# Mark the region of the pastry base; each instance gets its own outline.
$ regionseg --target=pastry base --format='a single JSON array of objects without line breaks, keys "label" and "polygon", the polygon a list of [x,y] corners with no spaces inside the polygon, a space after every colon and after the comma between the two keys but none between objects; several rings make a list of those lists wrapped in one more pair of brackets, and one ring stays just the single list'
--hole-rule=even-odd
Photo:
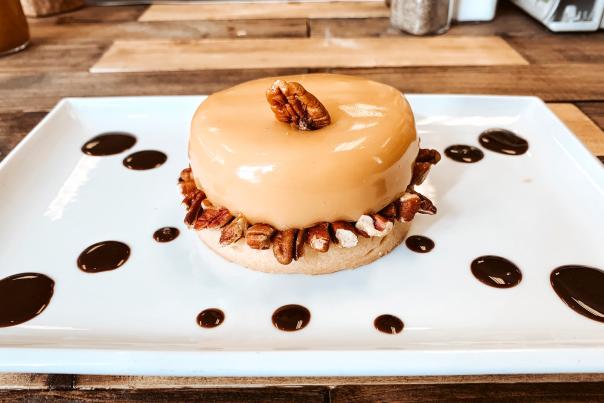
[{"label": "pastry base", "polygon": [[297,261],[293,261],[288,265],[282,265],[275,259],[272,249],[262,250],[251,249],[242,238],[234,244],[229,246],[223,246],[219,245],[220,230],[206,229],[197,232],[200,239],[212,250],[227,260],[253,270],[270,273],[305,274],[315,275],[332,273],[340,270],[351,269],[368,264],[390,252],[403,241],[410,227],[410,223],[396,222],[391,232],[383,237],[359,238],[359,242],[354,248],[344,248],[332,243],[328,252],[320,253],[306,246],[304,256]]}]

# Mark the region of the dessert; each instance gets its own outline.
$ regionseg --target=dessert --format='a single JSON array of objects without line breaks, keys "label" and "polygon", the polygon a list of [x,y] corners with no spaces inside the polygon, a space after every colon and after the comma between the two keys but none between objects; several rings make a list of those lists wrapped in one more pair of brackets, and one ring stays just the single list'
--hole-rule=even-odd
[{"label": "dessert", "polygon": [[190,167],[182,171],[179,181],[186,208],[185,223],[196,231],[206,245],[224,258],[252,269],[268,272],[322,274],[367,264],[389,252],[404,239],[415,213],[434,214],[437,210],[430,200],[415,191],[414,186],[423,183],[431,166],[439,161],[441,155],[436,150],[420,149],[411,108],[400,92],[390,86],[361,78],[327,74],[311,74],[254,80],[211,95],[199,106],[192,119],[189,146]]}]

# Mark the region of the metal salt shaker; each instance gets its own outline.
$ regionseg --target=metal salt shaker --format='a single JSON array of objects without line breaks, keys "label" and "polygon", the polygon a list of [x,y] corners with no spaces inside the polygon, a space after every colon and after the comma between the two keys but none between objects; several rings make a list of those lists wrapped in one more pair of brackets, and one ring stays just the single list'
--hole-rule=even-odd
[{"label": "metal salt shaker", "polygon": [[391,0],[391,25],[394,27],[414,35],[419,35],[440,34],[446,32],[450,26],[453,10],[454,0]]}]

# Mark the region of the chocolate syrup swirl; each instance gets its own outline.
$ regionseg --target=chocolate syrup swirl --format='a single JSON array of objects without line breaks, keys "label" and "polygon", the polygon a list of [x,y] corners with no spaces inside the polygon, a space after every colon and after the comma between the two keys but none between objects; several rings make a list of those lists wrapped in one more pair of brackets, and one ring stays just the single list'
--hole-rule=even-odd
[{"label": "chocolate syrup swirl", "polygon": [[106,156],[118,154],[132,147],[136,142],[136,137],[130,133],[122,132],[107,132],[96,136],[89,140],[81,147],[81,151],[87,155],[96,156]]},{"label": "chocolate syrup swirl", "polygon": [[526,153],[529,147],[527,140],[506,129],[501,129],[495,128],[493,129],[488,129],[482,132],[479,137],[479,141],[482,146],[487,149],[496,152],[508,155],[520,155]]},{"label": "chocolate syrup swirl", "polygon": [[286,305],[279,308],[273,313],[272,318],[273,325],[279,330],[288,331],[297,331],[302,329],[308,325],[311,317],[310,311],[306,308],[300,305],[290,304],[291,305]]},{"label": "chocolate syrup swirl", "polygon": [[404,325],[403,321],[397,317],[389,314],[379,315],[374,321],[375,328],[381,332],[391,334],[396,334],[400,333],[403,329]]},{"label": "chocolate syrup swirl", "polygon": [[196,320],[199,326],[206,328],[212,328],[216,327],[220,325],[224,322],[225,316],[222,310],[215,308],[208,308],[199,313]]},{"label": "chocolate syrup swirl", "polygon": [[32,319],[42,313],[49,303],[54,293],[54,281],[46,275],[38,273],[27,272],[13,275],[0,280],[0,327],[6,327],[18,325]]},{"label": "chocolate syrup swirl", "polygon": [[450,158],[458,162],[467,163],[472,163],[480,161],[484,156],[483,152],[479,149],[475,147],[468,145],[463,145],[459,144],[450,146],[445,149],[445,155]]},{"label": "chocolate syrup swirl", "polygon": [[94,273],[114,270],[120,267],[126,262],[130,255],[131,251],[129,246],[122,242],[109,240],[96,243],[86,248],[80,255],[77,260],[78,267],[83,271],[89,273]]},{"label": "chocolate syrup swirl", "polygon": [[406,246],[411,250],[418,253],[425,253],[429,252],[434,248],[435,244],[430,238],[424,236],[418,235],[413,235],[408,237],[405,241]]},{"label": "chocolate syrup swirl", "polygon": [[167,155],[159,151],[153,150],[143,150],[129,155],[123,160],[123,164],[128,168],[134,170],[147,170],[159,167],[167,160]]},{"label": "chocolate syrup swirl", "polygon": [[169,242],[175,239],[179,236],[179,232],[178,228],[172,227],[162,227],[154,232],[153,237],[156,241],[162,243]]},{"label": "chocolate syrup swirl", "polygon": [[604,271],[590,267],[578,265],[566,265],[553,270],[550,276],[550,281],[554,290],[561,299],[572,309],[578,313],[591,319],[597,321],[604,323]]},{"label": "chocolate syrup swirl", "polygon": [[496,256],[488,255],[486,256],[482,256],[474,260],[471,264],[471,270],[475,277],[482,282],[487,285],[498,288],[509,288],[518,284],[522,278],[522,274],[519,268],[512,262],[502,257]]}]

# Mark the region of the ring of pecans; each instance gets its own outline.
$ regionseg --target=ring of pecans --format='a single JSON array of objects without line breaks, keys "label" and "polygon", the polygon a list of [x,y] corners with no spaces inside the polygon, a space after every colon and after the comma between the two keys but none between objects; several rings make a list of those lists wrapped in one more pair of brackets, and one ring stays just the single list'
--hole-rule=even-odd
[{"label": "ring of pecans", "polygon": [[186,225],[196,230],[211,229],[219,229],[221,233],[219,243],[224,246],[230,245],[244,238],[248,246],[253,249],[268,249],[272,247],[275,257],[279,263],[286,265],[303,257],[305,246],[323,254],[328,251],[332,243],[350,249],[358,244],[358,237],[381,237],[388,234],[396,221],[410,222],[416,214],[435,214],[437,209],[429,199],[414,190],[414,186],[422,183],[426,177],[430,167],[440,160],[440,152],[430,149],[420,149],[413,168],[413,176],[405,194],[376,213],[361,216],[357,222],[340,221],[318,223],[308,228],[298,229],[277,230],[268,224],[260,223],[251,224],[241,215],[233,215],[227,208],[214,206],[207,198],[203,190],[197,188],[190,168],[183,169],[178,180],[181,191],[184,196],[183,202],[187,209],[184,221]]}]

